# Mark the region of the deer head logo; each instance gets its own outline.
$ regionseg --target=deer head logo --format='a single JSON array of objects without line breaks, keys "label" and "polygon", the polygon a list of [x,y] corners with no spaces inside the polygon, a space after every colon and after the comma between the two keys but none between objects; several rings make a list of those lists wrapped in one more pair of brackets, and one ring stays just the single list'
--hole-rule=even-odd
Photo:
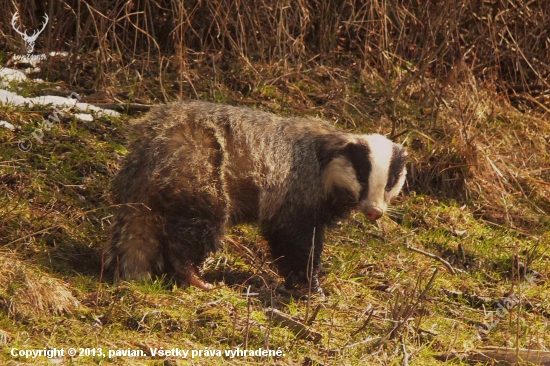
[{"label": "deer head logo", "polygon": [[18,18],[18,11],[13,15],[11,24],[13,28],[16,32],[22,36],[26,44],[27,53],[30,54],[33,52],[36,40],[38,36],[42,33],[46,26],[49,20],[47,14],[44,15],[44,23],[42,29],[34,31],[32,35],[27,35],[27,30],[21,32],[15,23]]}]

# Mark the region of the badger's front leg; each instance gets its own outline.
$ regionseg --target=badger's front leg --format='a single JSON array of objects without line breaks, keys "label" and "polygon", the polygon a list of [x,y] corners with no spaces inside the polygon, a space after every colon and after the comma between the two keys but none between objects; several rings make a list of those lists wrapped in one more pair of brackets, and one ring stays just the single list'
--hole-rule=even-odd
[{"label": "badger's front leg", "polygon": [[281,275],[285,277],[285,287],[290,289],[297,288],[303,291],[307,291],[310,287],[313,293],[318,293],[322,292],[318,278],[323,247],[324,231],[324,225],[315,223],[314,218],[308,217],[305,215],[290,215],[281,220],[274,220],[262,224],[262,233],[270,245],[272,256],[278,268]]}]

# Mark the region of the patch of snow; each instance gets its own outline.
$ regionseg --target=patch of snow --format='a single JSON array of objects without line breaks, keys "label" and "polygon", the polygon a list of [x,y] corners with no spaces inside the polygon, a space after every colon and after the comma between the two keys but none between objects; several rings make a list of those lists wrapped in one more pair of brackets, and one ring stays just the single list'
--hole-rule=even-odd
[{"label": "patch of snow", "polygon": [[0,103],[5,104],[11,104],[15,106],[19,106],[23,105],[27,102],[27,98],[20,96],[15,93],[2,89],[0,89]]},{"label": "patch of snow", "polygon": [[10,123],[6,121],[0,120],[0,127],[2,127],[6,128],[10,130],[14,130],[15,128],[15,126]]},{"label": "patch of snow", "polygon": [[[74,107],[84,112],[94,111],[101,115],[118,116],[121,114],[113,110],[105,109],[86,103],[80,102],[76,99],[57,96],[42,96],[31,98],[27,98],[6,90],[1,89],[3,85],[0,82],[0,103],[5,104],[11,104],[15,106],[27,105],[31,106],[36,105],[51,105],[55,107]],[[18,80],[25,80],[26,78],[24,74],[19,71],[6,68],[0,68],[0,75],[9,80],[17,80],[13,78],[21,78]]]},{"label": "patch of snow", "polygon": [[2,78],[6,81],[23,81],[27,79],[26,74],[18,70],[8,68],[0,67],[0,78]]},{"label": "patch of snow", "polygon": [[56,57],[54,56],[67,57],[69,56],[69,53],[65,51],[59,52],[58,52],[53,51],[49,53],[49,56]]},{"label": "patch of snow", "polygon": [[86,112],[91,111],[89,110],[98,112],[98,114],[105,114],[111,116],[118,116],[121,114],[113,110],[105,109],[86,103],[76,103],[75,106],[79,109]]},{"label": "patch of snow", "polygon": [[88,122],[93,121],[93,116],[89,114],[83,113],[77,113],[73,115],[77,118],[77,119],[81,121]]},{"label": "patch of snow", "polygon": [[76,105],[79,100],[58,96],[38,96],[40,97],[27,98],[28,102],[32,104],[41,105],[46,105],[51,104],[54,106],[63,106],[63,105],[72,107]]}]

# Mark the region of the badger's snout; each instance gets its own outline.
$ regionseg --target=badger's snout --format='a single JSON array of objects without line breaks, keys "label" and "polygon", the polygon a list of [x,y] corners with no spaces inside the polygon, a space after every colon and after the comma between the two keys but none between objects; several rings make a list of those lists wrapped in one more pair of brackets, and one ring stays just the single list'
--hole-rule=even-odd
[{"label": "badger's snout", "polygon": [[382,217],[384,212],[382,209],[376,206],[368,206],[363,212],[366,218],[371,221],[375,221]]}]

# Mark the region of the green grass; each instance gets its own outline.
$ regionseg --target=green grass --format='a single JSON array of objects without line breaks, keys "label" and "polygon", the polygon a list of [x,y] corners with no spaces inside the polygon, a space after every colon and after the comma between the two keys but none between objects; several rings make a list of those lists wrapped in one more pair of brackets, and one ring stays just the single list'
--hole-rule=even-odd
[{"label": "green grass", "polygon": [[[14,258],[30,268],[67,286],[78,304],[62,314],[33,310],[33,303],[11,304],[21,298],[9,298],[27,283],[18,277],[0,292],[0,364],[12,361],[30,364],[48,363],[47,358],[27,359],[10,355],[11,349],[77,348],[148,351],[152,348],[191,350],[223,350],[267,348],[284,351],[284,358],[198,356],[185,360],[168,356],[180,364],[350,364],[402,364],[404,346],[413,365],[443,365],[433,355],[491,345],[539,349],[550,342],[548,306],[550,302],[547,280],[549,258],[550,220],[533,207],[548,207],[548,198],[524,187],[525,196],[511,189],[518,186],[509,179],[507,189],[522,214],[523,221],[490,220],[486,212],[498,212],[500,202],[483,203],[484,197],[471,190],[469,196],[443,188],[455,186],[442,179],[437,187],[421,186],[424,176],[412,170],[409,191],[393,204],[397,212],[373,225],[357,213],[328,232],[323,258],[322,283],[327,298],[314,297],[308,301],[293,298],[281,290],[282,279],[275,274],[265,243],[254,226],[237,226],[227,234],[224,248],[205,262],[204,276],[220,285],[210,293],[193,288],[178,288],[167,282],[111,284],[110,278],[100,278],[102,267],[101,251],[108,238],[110,219],[109,181],[117,169],[120,159],[125,155],[127,118],[96,117],[93,122],[81,122],[69,117],[63,118],[27,153],[16,148],[20,138],[28,138],[52,110],[48,107],[20,108],[0,106],[0,119],[10,119],[20,130],[0,129],[0,237],[3,258]],[[285,88],[275,84],[252,90],[249,98],[292,115],[309,114],[328,117],[341,115],[340,124],[364,129],[358,110],[347,104],[315,107],[308,94],[321,93],[321,87],[298,82]],[[404,127],[412,131],[403,136],[416,167],[431,157],[461,159],[461,138],[448,136],[441,130],[423,131],[415,105],[399,104],[399,111],[407,116]],[[472,306],[467,298],[453,298],[444,290],[499,299],[512,291],[522,295],[523,305],[508,314],[482,339],[475,332],[495,309]],[[310,328],[323,335],[319,343],[300,338],[287,327],[271,322],[264,309],[272,306],[302,322],[320,307]],[[164,358],[86,356],[62,359],[65,364],[88,365],[148,364],[163,365]],[[533,122],[528,117],[502,109],[497,118],[485,120],[484,133],[491,135],[507,127],[518,131]],[[540,282],[519,287],[514,267],[517,257],[530,270],[541,274]],[[364,84],[351,84],[348,101],[354,105],[370,105],[372,95],[363,96]],[[407,245],[432,253],[452,263],[457,272],[453,276],[440,262],[407,249]],[[229,90],[204,84],[216,100],[232,99]],[[474,173],[467,181],[485,187],[486,175]],[[425,297],[419,297],[437,267],[438,273]],[[549,168],[547,156],[540,156],[539,168]],[[388,123],[378,128],[387,133],[391,127]],[[430,168],[445,163],[432,159]],[[248,288],[258,296],[245,297]],[[391,335],[392,329],[401,322],[402,326]]]}]

